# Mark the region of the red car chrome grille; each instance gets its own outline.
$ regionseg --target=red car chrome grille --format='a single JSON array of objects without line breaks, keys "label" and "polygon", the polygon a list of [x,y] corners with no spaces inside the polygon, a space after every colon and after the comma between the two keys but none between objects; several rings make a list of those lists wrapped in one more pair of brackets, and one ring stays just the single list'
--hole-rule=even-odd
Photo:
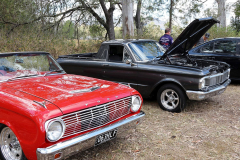
[{"label": "red car chrome grille", "polygon": [[65,123],[66,125],[66,129],[64,134],[62,138],[63,138],[79,133],[99,127],[111,122],[124,116],[128,114],[129,114],[130,110],[131,101],[131,97],[127,97],[122,99],[121,99],[111,102],[97,106],[89,108],[70,114],[63,116],[62,119]]}]

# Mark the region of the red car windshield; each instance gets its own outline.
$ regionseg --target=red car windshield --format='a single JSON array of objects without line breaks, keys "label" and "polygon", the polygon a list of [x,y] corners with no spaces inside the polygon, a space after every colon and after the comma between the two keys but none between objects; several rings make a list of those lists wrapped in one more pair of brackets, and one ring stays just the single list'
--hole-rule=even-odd
[{"label": "red car windshield", "polygon": [[28,53],[22,54],[17,53],[15,54],[0,54],[0,81],[12,80],[31,76],[45,76],[49,74],[63,73],[64,72],[62,68],[59,65],[50,55],[51,54],[32,54]]}]

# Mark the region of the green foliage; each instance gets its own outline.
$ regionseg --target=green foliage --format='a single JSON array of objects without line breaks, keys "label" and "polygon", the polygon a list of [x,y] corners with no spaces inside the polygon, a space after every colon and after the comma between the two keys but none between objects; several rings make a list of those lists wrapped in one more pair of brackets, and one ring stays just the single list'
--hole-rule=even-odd
[{"label": "green foliage", "polygon": [[231,17],[231,26],[238,34],[240,31],[240,17]]},{"label": "green foliage", "polygon": [[[173,22],[175,21],[179,21],[180,19],[180,23],[181,23],[185,26],[191,22],[193,18],[194,17],[199,14],[203,6],[203,3],[206,1],[204,0],[173,0],[173,12],[172,10],[173,18]],[[168,5],[168,8],[170,13],[170,1]]]},{"label": "green foliage", "polygon": [[115,35],[116,39],[122,39],[122,27],[115,27],[114,31],[115,29]]},{"label": "green foliage", "polygon": [[234,7],[235,6],[234,12],[236,17],[240,17],[240,0],[239,0],[235,3]]},{"label": "green foliage", "polygon": [[161,30],[160,26],[154,24],[154,22],[150,22],[146,27],[145,25],[143,32],[143,36],[142,38],[148,39],[152,39],[157,40],[165,33],[163,32],[165,31]]},{"label": "green foliage", "polygon": [[62,27],[62,32],[64,36],[64,37],[72,39],[73,37],[74,39],[75,27],[72,21],[69,20],[65,22]]},{"label": "green foliage", "polygon": [[102,37],[104,32],[105,32],[105,28],[103,26],[94,24],[90,26],[89,25],[89,30],[91,37]]},{"label": "green foliage", "polygon": [[[32,21],[36,18],[37,10],[37,5],[31,0],[1,0],[0,5],[0,14],[1,18],[0,21],[0,25],[5,28],[8,28],[24,23],[22,22],[27,23]],[[5,24],[7,25],[2,25]]]},{"label": "green foliage", "polygon": [[230,27],[224,28],[226,27],[217,27],[217,25],[214,25],[209,31],[208,29],[208,33],[210,33],[210,35],[209,40],[217,38],[230,37],[238,37],[238,36],[234,29]]},{"label": "green foliage", "polygon": [[238,33],[240,32],[240,0],[239,0],[235,3],[234,8],[235,6],[234,11],[235,17],[232,17],[231,20],[231,25],[234,30],[236,30],[237,34]]}]

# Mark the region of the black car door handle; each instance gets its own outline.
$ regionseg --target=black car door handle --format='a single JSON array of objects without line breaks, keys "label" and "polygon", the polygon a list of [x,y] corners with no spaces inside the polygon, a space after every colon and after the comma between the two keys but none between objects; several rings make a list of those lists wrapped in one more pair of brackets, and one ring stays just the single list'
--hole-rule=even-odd
[{"label": "black car door handle", "polygon": [[109,64],[104,64],[101,66],[109,66]]}]

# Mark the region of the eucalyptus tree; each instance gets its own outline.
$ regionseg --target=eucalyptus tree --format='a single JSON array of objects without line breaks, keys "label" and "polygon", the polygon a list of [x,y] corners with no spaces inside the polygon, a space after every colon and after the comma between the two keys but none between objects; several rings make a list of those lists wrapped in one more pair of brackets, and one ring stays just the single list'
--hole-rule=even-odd
[{"label": "eucalyptus tree", "polygon": [[216,0],[216,1],[218,5],[218,18],[220,22],[220,26],[222,27],[226,27],[226,9],[225,4],[226,0]]},{"label": "eucalyptus tree", "polygon": [[134,34],[134,27],[133,14],[133,10],[134,4],[133,0],[122,0],[122,24],[123,32],[123,36],[124,40],[126,38],[133,38]]}]

